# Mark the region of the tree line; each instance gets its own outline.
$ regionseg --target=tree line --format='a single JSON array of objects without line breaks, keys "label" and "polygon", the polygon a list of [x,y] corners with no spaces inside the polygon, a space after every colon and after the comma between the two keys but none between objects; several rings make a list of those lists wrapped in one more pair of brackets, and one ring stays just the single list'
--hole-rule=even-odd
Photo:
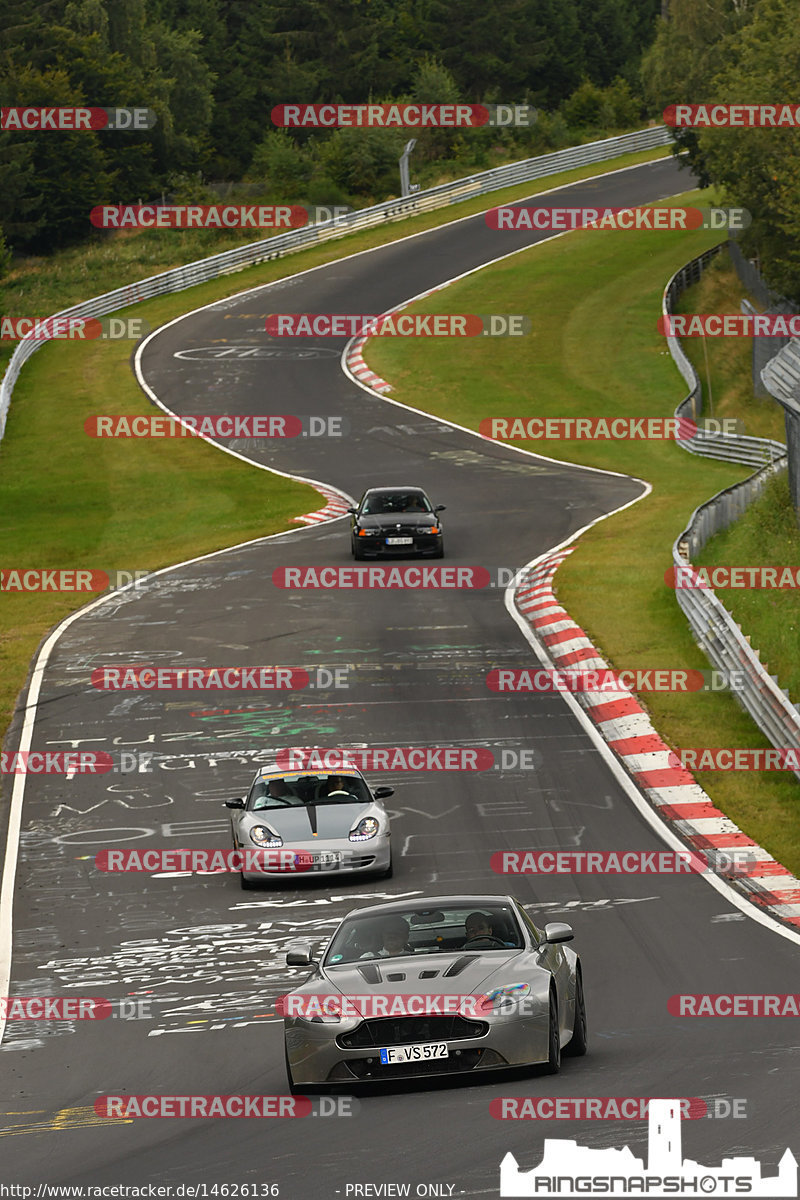
[{"label": "tree line", "polygon": [[529,103],[541,114],[532,129],[420,131],[413,165],[424,184],[638,124],[646,111],[639,71],[642,53],[652,44],[662,0],[460,0],[455,7],[440,0],[5,0],[0,11],[0,102],[4,107],[59,106],[146,107],[157,113],[155,127],[137,132],[0,131],[0,274],[14,254],[46,254],[92,235],[87,214],[97,204],[173,199],[203,201],[240,188],[274,201],[365,204],[398,194],[397,160],[409,130],[278,131],[269,121],[272,107],[281,103],[355,103],[403,100]]}]

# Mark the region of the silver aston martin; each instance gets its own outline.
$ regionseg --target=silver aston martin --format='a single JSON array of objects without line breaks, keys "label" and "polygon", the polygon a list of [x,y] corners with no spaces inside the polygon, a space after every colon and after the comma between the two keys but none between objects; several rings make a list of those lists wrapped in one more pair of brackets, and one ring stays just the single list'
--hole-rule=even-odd
[{"label": "silver aston martin", "polygon": [[283,1015],[288,1083],[293,1092],[414,1076],[439,1076],[542,1065],[549,1074],[560,1070],[561,1054],[583,1055],[587,1047],[587,1026],[580,958],[566,943],[574,937],[569,925],[551,922],[541,929],[511,896],[462,895],[389,902],[354,910],[342,920],[318,962],[313,959],[308,946],[297,944],[287,951],[287,966],[313,966],[307,982],[278,1001],[278,1012]]},{"label": "silver aston martin", "polygon": [[[251,867],[241,869],[241,886],[246,889],[271,879],[287,878],[287,871],[309,871],[313,873],[355,873],[386,878],[392,875],[392,862],[389,817],[381,801],[395,793],[392,787],[377,787],[373,793],[358,769],[352,766],[335,773],[289,773],[272,762],[258,770],[246,799],[226,800],[225,805],[232,810],[231,829],[234,850],[282,851],[273,855],[264,853],[259,864],[257,855],[247,856]],[[292,864],[286,866],[287,851],[294,851]]]}]

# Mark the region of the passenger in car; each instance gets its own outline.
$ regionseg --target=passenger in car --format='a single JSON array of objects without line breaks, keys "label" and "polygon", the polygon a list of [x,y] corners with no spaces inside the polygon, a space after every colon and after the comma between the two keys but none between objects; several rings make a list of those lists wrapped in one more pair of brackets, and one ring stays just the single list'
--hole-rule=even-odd
[{"label": "passenger in car", "polygon": [[378,957],[390,957],[413,953],[413,947],[408,943],[409,931],[409,925],[402,917],[394,916],[386,919],[381,926],[381,935],[382,943],[378,951],[368,951],[360,956],[363,959]]}]

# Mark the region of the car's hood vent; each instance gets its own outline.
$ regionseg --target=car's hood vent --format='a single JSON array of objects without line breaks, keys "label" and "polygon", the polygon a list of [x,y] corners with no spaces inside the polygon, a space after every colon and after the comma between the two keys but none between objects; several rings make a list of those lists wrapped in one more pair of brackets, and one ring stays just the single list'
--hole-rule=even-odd
[{"label": "car's hood vent", "polygon": [[358,972],[362,977],[366,983],[373,984],[379,984],[383,981],[377,963],[368,962],[363,964],[359,964],[357,968]]},{"label": "car's hood vent", "polygon": [[472,956],[467,955],[463,955],[458,958],[448,967],[444,973],[444,977],[453,977],[460,974],[473,960]]}]

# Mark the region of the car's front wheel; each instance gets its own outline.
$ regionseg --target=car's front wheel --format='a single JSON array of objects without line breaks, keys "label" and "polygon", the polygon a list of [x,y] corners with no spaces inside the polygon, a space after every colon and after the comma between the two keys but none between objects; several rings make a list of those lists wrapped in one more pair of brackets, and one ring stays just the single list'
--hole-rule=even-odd
[{"label": "car's front wheel", "polygon": [[285,1046],[285,1064],[288,1088],[291,1095],[296,1095],[300,1092],[294,1081],[288,1056],[288,1050]]},{"label": "car's front wheel", "polygon": [[586,1054],[588,1045],[588,1029],[581,971],[578,967],[576,975],[575,1011],[572,1038],[565,1048],[564,1053],[570,1056],[581,1056]]},{"label": "car's front wheel", "polygon": [[545,1074],[555,1074],[560,1071],[561,1061],[561,1056],[558,1011],[558,1005],[554,990],[550,990],[549,1016],[548,1057],[545,1069]]}]

